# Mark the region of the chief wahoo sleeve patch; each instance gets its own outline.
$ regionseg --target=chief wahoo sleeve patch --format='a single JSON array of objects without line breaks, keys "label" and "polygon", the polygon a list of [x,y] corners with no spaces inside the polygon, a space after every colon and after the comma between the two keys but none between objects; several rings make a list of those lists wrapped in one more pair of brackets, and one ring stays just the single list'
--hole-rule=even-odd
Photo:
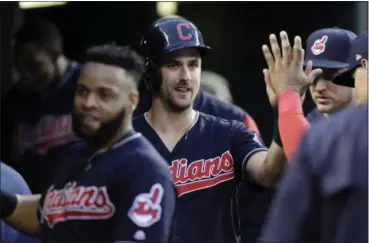
[{"label": "chief wahoo sleeve patch", "polygon": [[128,212],[129,217],[137,226],[145,228],[149,227],[160,220],[162,211],[161,202],[164,194],[164,190],[161,184],[155,183],[151,188],[149,193],[144,193],[138,194],[135,198],[131,207]]}]

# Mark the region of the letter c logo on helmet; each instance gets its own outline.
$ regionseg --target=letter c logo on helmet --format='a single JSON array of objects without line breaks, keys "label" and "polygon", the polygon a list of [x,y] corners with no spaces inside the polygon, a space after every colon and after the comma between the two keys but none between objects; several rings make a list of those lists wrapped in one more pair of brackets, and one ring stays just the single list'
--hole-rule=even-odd
[{"label": "letter c logo on helmet", "polygon": [[188,23],[178,23],[176,27],[177,28],[177,32],[179,36],[180,39],[183,40],[190,40],[192,39],[192,35],[193,34],[189,33],[185,36],[183,33],[182,28],[184,27],[188,29],[189,31],[190,29],[190,27]]},{"label": "letter c logo on helmet", "polygon": [[145,58],[146,72],[144,78],[147,88],[151,91],[159,90],[161,86],[161,77],[159,69],[155,63],[155,60],[167,53],[186,48],[197,48],[202,56],[206,55],[207,50],[211,49],[209,46],[205,45],[201,32],[193,23],[179,16],[162,17],[154,22],[145,36],[141,39],[141,47]]}]

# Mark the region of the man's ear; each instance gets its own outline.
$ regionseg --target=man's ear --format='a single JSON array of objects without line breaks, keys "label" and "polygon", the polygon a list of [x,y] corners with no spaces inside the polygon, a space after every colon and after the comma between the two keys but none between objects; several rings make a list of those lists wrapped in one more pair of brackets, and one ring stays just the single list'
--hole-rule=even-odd
[{"label": "man's ear", "polygon": [[361,62],[361,66],[368,70],[368,66],[367,63],[368,63],[367,59],[362,59]]}]

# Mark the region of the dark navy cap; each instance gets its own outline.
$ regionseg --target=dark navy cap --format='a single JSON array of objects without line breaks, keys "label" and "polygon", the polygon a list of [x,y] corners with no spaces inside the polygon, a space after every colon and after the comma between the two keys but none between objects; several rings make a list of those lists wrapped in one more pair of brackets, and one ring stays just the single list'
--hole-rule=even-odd
[{"label": "dark navy cap", "polygon": [[313,63],[313,68],[332,68],[339,69],[344,68],[348,66],[347,60],[349,53],[350,47],[352,42],[357,36],[356,34],[348,30],[343,29],[339,28],[327,28],[323,29],[320,29],[312,33],[308,38],[306,44],[306,54],[304,64],[305,66],[310,59]]},{"label": "dark navy cap", "polygon": [[167,17],[163,17],[153,23],[148,32],[141,41],[141,47],[144,53],[145,57],[158,57],[166,53],[172,52],[180,49],[189,48],[193,47],[199,49],[203,55],[211,48],[204,43],[203,37],[199,29],[193,23],[186,19],[178,16],[171,16]]},{"label": "dark navy cap", "polygon": [[362,58],[368,60],[368,32],[363,32],[355,39],[351,45],[351,46],[348,58],[346,62],[349,64],[348,69],[348,70],[334,78],[333,83],[340,85],[351,87],[354,87],[354,83],[353,72],[354,74],[356,68],[361,65]]}]

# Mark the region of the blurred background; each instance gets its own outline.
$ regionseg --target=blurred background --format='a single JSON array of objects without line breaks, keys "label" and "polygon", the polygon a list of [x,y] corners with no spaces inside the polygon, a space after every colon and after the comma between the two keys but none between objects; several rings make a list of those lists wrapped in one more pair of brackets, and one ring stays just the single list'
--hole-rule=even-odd
[{"label": "blurred background", "polygon": [[[211,70],[222,75],[228,80],[234,103],[246,110],[255,120],[259,127],[265,141],[269,143],[271,139],[273,130],[272,123],[272,111],[266,95],[262,72],[265,65],[261,51],[262,44],[267,43],[269,34],[286,30],[290,36],[299,35],[304,39],[316,29],[336,26],[348,29],[358,33],[368,29],[368,2],[273,2],[261,1],[263,2],[55,2],[51,3],[47,2],[40,3],[34,2],[1,2],[1,59],[1,79],[3,93],[7,90],[12,80],[10,59],[11,53],[11,36],[26,16],[34,16],[46,18],[54,23],[60,30],[64,39],[64,52],[68,58],[79,61],[85,49],[95,44],[114,42],[123,45],[129,45],[139,51],[140,39],[150,24],[159,17],[168,14],[178,14],[192,21],[200,28],[207,44],[213,48],[210,54],[203,62],[203,69]],[[306,113],[314,107],[309,95],[304,107]]]}]

